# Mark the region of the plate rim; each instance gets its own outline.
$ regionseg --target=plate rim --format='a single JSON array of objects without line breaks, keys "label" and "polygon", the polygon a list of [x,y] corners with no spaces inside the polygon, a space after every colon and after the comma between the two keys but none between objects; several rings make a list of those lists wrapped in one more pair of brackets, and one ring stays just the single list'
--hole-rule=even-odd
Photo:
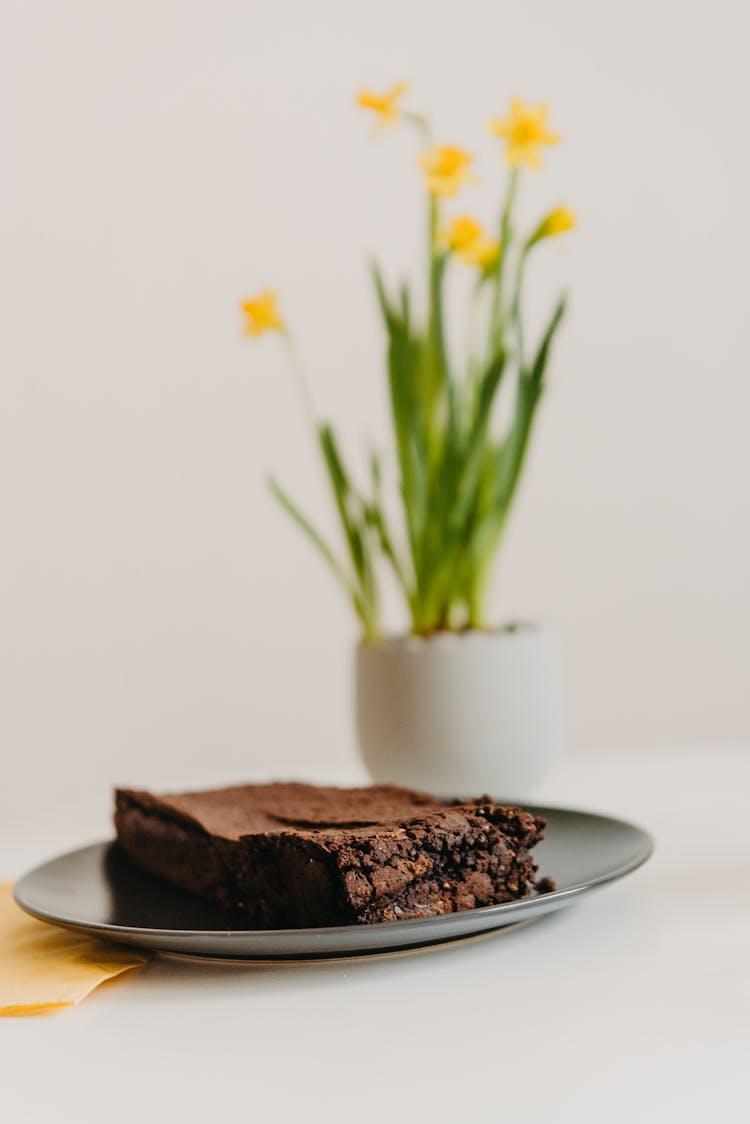
[{"label": "plate rim", "polygon": [[169,939],[179,934],[180,939],[220,937],[234,941],[262,938],[266,941],[291,939],[303,942],[325,934],[329,939],[344,938],[353,932],[362,933],[364,929],[375,937],[380,932],[392,931],[395,923],[406,929],[417,927],[422,931],[438,928],[448,915],[459,924],[513,914],[521,914],[538,909],[540,902],[565,904],[569,901],[592,892],[633,872],[645,864],[655,851],[654,836],[638,824],[620,817],[594,811],[557,805],[539,805],[524,802],[522,806],[533,813],[543,815],[548,812],[587,817],[624,827],[639,834],[641,845],[634,857],[617,867],[582,882],[543,894],[452,913],[416,918],[361,924],[278,929],[187,929],[181,930],[119,925],[103,922],[84,922],[71,917],[34,908],[23,900],[23,884],[51,863],[91,850],[110,846],[117,838],[99,840],[57,854],[30,868],[13,884],[12,899],[27,914],[39,920],[66,928],[98,934],[115,941],[118,934],[142,938]]}]

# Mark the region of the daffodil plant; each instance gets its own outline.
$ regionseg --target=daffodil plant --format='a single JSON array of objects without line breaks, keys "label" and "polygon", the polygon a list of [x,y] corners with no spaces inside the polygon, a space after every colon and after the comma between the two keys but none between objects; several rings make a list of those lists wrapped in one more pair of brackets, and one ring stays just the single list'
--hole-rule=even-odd
[{"label": "daffodil plant", "polygon": [[[400,84],[383,94],[362,91],[357,103],[374,114],[379,127],[403,121],[415,127],[423,147],[418,157],[427,198],[429,239],[426,280],[426,315],[417,315],[408,285],[389,291],[377,267],[373,269],[375,289],[386,329],[388,382],[403,522],[400,533],[394,532],[392,515],[385,501],[380,457],[371,455],[367,488],[357,484],[345,463],[331,424],[316,419],[288,329],[280,314],[275,293],[268,290],[241,305],[249,335],[276,330],[287,344],[293,369],[333,493],[345,547],[342,555],[329,544],[274,479],[270,485],[277,499],[317,548],[350,598],[366,641],[376,641],[381,634],[380,585],[384,565],[390,569],[407,605],[412,632],[419,634],[484,627],[488,578],[515,496],[545,378],[551,348],[565,311],[564,297],[558,301],[540,338],[529,351],[524,340],[522,299],[525,268],[530,255],[541,242],[572,229],[576,218],[567,207],[555,207],[527,232],[516,229],[515,205],[522,169],[539,170],[542,151],[561,139],[547,125],[548,109],[513,99],[508,116],[490,122],[490,131],[503,141],[508,177],[494,232],[488,234],[471,215],[443,213],[447,205],[473,177],[473,157],[461,147],[434,143],[426,119],[400,107],[407,86]],[[447,273],[455,265],[475,271],[471,294],[472,318],[481,324],[464,356],[453,355],[446,339],[444,287]],[[506,423],[500,426],[497,405],[503,391],[509,398]]]}]

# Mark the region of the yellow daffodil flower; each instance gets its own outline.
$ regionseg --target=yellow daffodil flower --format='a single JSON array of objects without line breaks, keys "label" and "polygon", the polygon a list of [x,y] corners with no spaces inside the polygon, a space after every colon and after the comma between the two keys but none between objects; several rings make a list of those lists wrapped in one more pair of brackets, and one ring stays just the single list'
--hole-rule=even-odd
[{"label": "yellow daffodil flower", "polygon": [[395,85],[389,90],[382,94],[378,94],[366,89],[361,91],[357,97],[357,104],[361,107],[372,110],[376,115],[379,125],[387,125],[396,123],[399,118],[399,111],[397,107],[397,103],[407,89],[407,84],[402,82]]},{"label": "yellow daffodil flower", "polygon": [[480,224],[470,216],[464,215],[453,219],[442,235],[444,243],[463,263],[487,269],[498,259],[500,248],[499,242],[486,236]]},{"label": "yellow daffodil flower", "polygon": [[541,222],[530,239],[528,245],[530,246],[543,239],[556,236],[574,229],[577,225],[577,219],[575,214],[569,207],[559,206],[551,211]]},{"label": "yellow daffodil flower", "polygon": [[494,239],[486,238],[476,245],[474,249],[474,254],[477,266],[483,269],[488,269],[495,264],[500,255],[500,242]]},{"label": "yellow daffodil flower", "polygon": [[492,120],[489,126],[491,131],[497,136],[506,140],[506,162],[514,168],[525,164],[536,171],[541,168],[540,151],[542,146],[558,144],[560,136],[548,128],[546,121],[549,111],[547,105],[543,103],[534,106],[524,103],[520,98],[513,98],[509,116]]},{"label": "yellow daffodil flower", "polygon": [[245,333],[251,336],[259,336],[270,330],[284,331],[285,325],[278,309],[276,293],[270,290],[265,290],[253,298],[246,299],[241,303],[240,307],[246,318],[244,329]]},{"label": "yellow daffodil flower", "polygon": [[547,215],[541,224],[542,236],[547,237],[552,236],[569,231],[575,228],[577,224],[577,219],[575,214],[569,207],[561,206],[556,208]]},{"label": "yellow daffodil flower", "polygon": [[425,173],[425,187],[432,195],[444,197],[454,196],[462,185],[473,178],[469,170],[473,157],[460,147],[449,145],[436,145],[428,151],[421,154],[418,159]]},{"label": "yellow daffodil flower", "polygon": [[460,254],[482,237],[483,233],[481,225],[470,216],[465,215],[454,218],[446,229],[444,235],[445,242],[451,250]]}]

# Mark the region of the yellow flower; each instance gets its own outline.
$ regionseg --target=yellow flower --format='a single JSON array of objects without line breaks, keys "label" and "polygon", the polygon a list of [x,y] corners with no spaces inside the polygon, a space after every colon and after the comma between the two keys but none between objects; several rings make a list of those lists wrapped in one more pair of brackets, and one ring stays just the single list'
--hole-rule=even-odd
[{"label": "yellow flower", "polygon": [[464,215],[453,219],[445,231],[444,238],[450,249],[459,254],[464,251],[482,237],[483,232],[480,224],[470,216]]},{"label": "yellow flower", "polygon": [[577,219],[575,213],[569,208],[565,206],[561,206],[556,208],[548,214],[541,224],[541,228],[543,232],[542,236],[552,236],[569,231],[575,228],[577,224]]},{"label": "yellow flower", "polygon": [[514,98],[511,103],[510,113],[508,117],[495,119],[490,122],[490,130],[497,136],[506,140],[506,160],[509,165],[515,167],[525,164],[536,171],[541,167],[540,150],[543,145],[553,145],[559,142],[560,136],[549,129],[546,122],[549,110],[546,104],[541,103],[536,106],[528,105],[518,98]]},{"label": "yellow flower", "polygon": [[480,224],[470,216],[464,215],[453,219],[443,234],[444,243],[453,251],[460,260],[466,264],[488,268],[498,259],[500,248],[499,242],[486,236]]},{"label": "yellow flower", "polygon": [[542,239],[558,235],[574,229],[577,225],[577,219],[575,214],[569,207],[559,206],[551,211],[540,223],[529,241],[529,247]]},{"label": "yellow flower", "polygon": [[446,197],[455,195],[462,185],[473,178],[469,170],[473,157],[460,147],[449,145],[437,145],[418,156],[425,173],[425,187],[432,195]]},{"label": "yellow flower", "polygon": [[276,293],[270,290],[265,290],[253,298],[246,299],[241,303],[240,307],[246,318],[244,329],[245,333],[252,336],[259,336],[269,330],[283,331],[285,327],[284,322],[278,310]]},{"label": "yellow flower", "polygon": [[372,110],[376,115],[380,125],[392,124],[398,121],[399,111],[396,104],[407,89],[407,84],[402,82],[395,85],[389,90],[382,94],[378,94],[366,89],[361,91],[357,97],[357,105]]}]

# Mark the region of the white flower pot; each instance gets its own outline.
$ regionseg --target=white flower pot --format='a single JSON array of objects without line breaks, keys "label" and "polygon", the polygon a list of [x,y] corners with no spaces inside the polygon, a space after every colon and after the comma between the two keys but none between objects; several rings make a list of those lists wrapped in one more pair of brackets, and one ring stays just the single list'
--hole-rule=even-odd
[{"label": "white flower pot", "polygon": [[426,639],[413,636],[358,646],[356,704],[359,742],[362,755],[373,780],[422,788],[442,796],[488,794],[505,798],[528,798],[562,750],[563,731],[561,679],[555,643],[547,629],[524,625],[492,632],[442,633]]}]

